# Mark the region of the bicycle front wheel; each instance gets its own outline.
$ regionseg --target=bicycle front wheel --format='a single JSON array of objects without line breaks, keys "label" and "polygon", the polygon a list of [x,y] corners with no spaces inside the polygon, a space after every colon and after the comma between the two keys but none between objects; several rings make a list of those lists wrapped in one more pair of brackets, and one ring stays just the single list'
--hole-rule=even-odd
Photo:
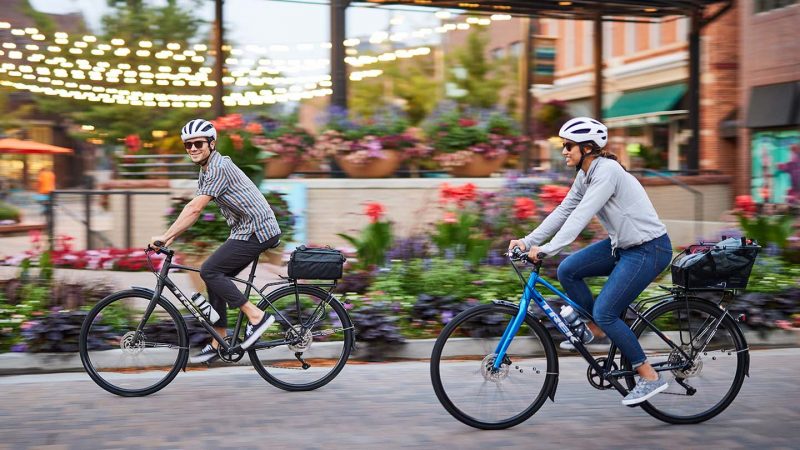
[{"label": "bicycle front wheel", "polygon": [[[715,304],[697,298],[679,299],[657,306],[644,314],[645,318],[659,328],[671,341],[682,349],[683,353],[671,347],[644,322],[640,322],[633,330],[645,352],[647,359],[669,383],[669,389],[640,405],[647,413],[664,422],[675,424],[693,424],[709,420],[727,408],[739,392],[745,376],[748,350],[742,333],[735,321],[723,310]],[[634,386],[634,377],[626,377],[629,389]],[[624,360],[623,366],[630,370],[630,363]]]},{"label": "bicycle front wheel", "polygon": [[346,363],[354,345],[354,328],[343,305],[326,291],[318,287],[309,285],[296,285],[278,289],[267,297],[268,302],[263,301],[257,306],[276,317],[275,323],[248,352],[252,363],[259,374],[272,385],[288,391],[309,391],[324,386],[337,376]]},{"label": "bicycle front wheel", "polygon": [[488,304],[475,307],[463,312],[450,321],[437,338],[431,357],[431,379],[437,398],[451,415],[467,425],[481,429],[502,429],[517,425],[532,416],[542,405],[555,388],[558,372],[556,351],[551,338],[542,324],[535,318],[528,315],[510,345],[499,369],[493,370],[496,348],[506,328],[517,313],[518,308],[510,305]]},{"label": "bicycle front wheel", "polygon": [[183,320],[176,309],[164,299],[159,299],[144,325],[141,333],[135,332],[151,299],[147,294],[133,290],[114,293],[102,300],[90,310],[83,323],[79,339],[79,353],[85,370],[100,387],[112,393],[122,396],[142,396],[151,394],[161,389],[171,382],[184,365],[188,356],[188,338]]}]

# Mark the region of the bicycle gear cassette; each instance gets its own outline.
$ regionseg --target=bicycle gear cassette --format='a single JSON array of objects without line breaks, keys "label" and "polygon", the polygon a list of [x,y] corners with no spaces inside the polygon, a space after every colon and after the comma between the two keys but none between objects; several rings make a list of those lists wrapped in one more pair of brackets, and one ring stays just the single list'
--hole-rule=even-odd
[{"label": "bicycle gear cassette", "polygon": [[306,352],[313,342],[313,335],[310,329],[304,329],[300,324],[294,325],[286,332],[286,341],[293,343],[287,346],[292,352],[299,353]]},{"label": "bicycle gear cassette", "polygon": [[[676,378],[684,379],[697,376],[702,372],[703,364],[703,360],[701,354],[697,353],[690,367],[683,369],[674,369],[671,371]],[[673,350],[668,357],[668,363],[671,365],[681,365],[685,364],[685,360],[682,355],[678,350]],[[683,351],[691,355],[691,348],[688,346],[682,346]]]}]

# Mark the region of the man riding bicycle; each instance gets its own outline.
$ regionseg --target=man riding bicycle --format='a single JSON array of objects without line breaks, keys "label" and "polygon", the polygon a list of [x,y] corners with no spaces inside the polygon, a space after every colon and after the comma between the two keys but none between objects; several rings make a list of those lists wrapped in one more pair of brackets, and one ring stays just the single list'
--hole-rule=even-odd
[{"label": "man riding bicycle", "polygon": [[[229,278],[239,273],[261,253],[275,245],[280,237],[281,231],[271,207],[257,187],[227,156],[223,156],[216,151],[217,133],[212,123],[202,119],[195,119],[188,122],[181,130],[181,137],[185,148],[191,159],[200,169],[196,196],[184,208],[179,216],[163,235],[152,237],[150,246],[168,246],[181,234],[193,225],[211,200],[216,202],[231,229],[230,237],[201,265],[200,274],[207,286],[210,304],[221,316],[213,325],[220,335],[225,336],[227,323],[226,303],[233,308],[240,308],[249,321],[241,348],[246,349],[253,345],[274,321],[274,317],[262,311],[247,300],[243,294]],[[217,357],[217,342],[214,340],[189,360],[193,363],[209,362]]]},{"label": "man riding bicycle", "polygon": [[[608,140],[607,126],[591,118],[579,117],[567,121],[559,131],[559,136],[564,139],[562,153],[568,166],[576,168],[577,176],[566,198],[536,229],[524,238],[510,241],[509,249],[517,247],[529,252],[529,259],[536,261],[539,254],[555,255],[574,240],[596,214],[609,235],[608,239],[594,243],[566,258],[559,266],[557,276],[570,299],[591,313],[596,323],[587,324],[595,336],[609,336],[640,376],[637,386],[621,401],[625,405],[638,404],[667,389],[667,381],[653,369],[635,335],[620,317],[626,309],[670,262],[672,254],[670,239],[642,185],[616,161],[616,157],[603,150]],[[583,278],[608,275],[608,281],[595,300]],[[565,341],[560,347],[567,349],[575,349],[571,342]],[[542,245],[551,236],[549,243]]]}]

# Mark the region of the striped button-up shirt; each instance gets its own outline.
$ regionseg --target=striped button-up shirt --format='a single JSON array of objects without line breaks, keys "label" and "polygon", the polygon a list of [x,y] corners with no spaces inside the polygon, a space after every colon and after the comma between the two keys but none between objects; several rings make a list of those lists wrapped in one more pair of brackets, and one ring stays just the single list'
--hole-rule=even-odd
[{"label": "striped button-up shirt", "polygon": [[200,170],[197,195],[207,195],[213,197],[231,229],[229,239],[242,240],[248,240],[254,233],[262,243],[281,232],[274,213],[263,195],[249,178],[231,161],[230,157],[220,155],[217,151],[212,151],[207,166]]}]

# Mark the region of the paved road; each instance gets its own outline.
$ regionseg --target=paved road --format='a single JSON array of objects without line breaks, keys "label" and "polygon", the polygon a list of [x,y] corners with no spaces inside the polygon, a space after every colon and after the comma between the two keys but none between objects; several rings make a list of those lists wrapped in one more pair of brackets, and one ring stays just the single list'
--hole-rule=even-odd
[{"label": "paved road", "polygon": [[800,438],[800,391],[797,380],[800,369],[800,349],[753,351],[751,373],[735,402],[722,415],[701,425],[679,426],[663,424],[637,409],[620,406],[618,394],[610,391],[600,392],[591,388],[584,379],[585,363],[577,358],[561,358],[561,381],[554,405],[549,402],[533,417],[518,427],[502,431],[477,431],[452,419],[437,402],[430,385],[427,362],[410,362],[375,364],[350,364],[329,386],[312,393],[290,393],[277,390],[262,380],[251,368],[239,367],[197,370],[181,375],[167,388],[147,398],[120,398],[102,391],[83,373],[0,377],[0,448],[270,448],[345,449],[442,448],[624,448],[798,448]]}]

